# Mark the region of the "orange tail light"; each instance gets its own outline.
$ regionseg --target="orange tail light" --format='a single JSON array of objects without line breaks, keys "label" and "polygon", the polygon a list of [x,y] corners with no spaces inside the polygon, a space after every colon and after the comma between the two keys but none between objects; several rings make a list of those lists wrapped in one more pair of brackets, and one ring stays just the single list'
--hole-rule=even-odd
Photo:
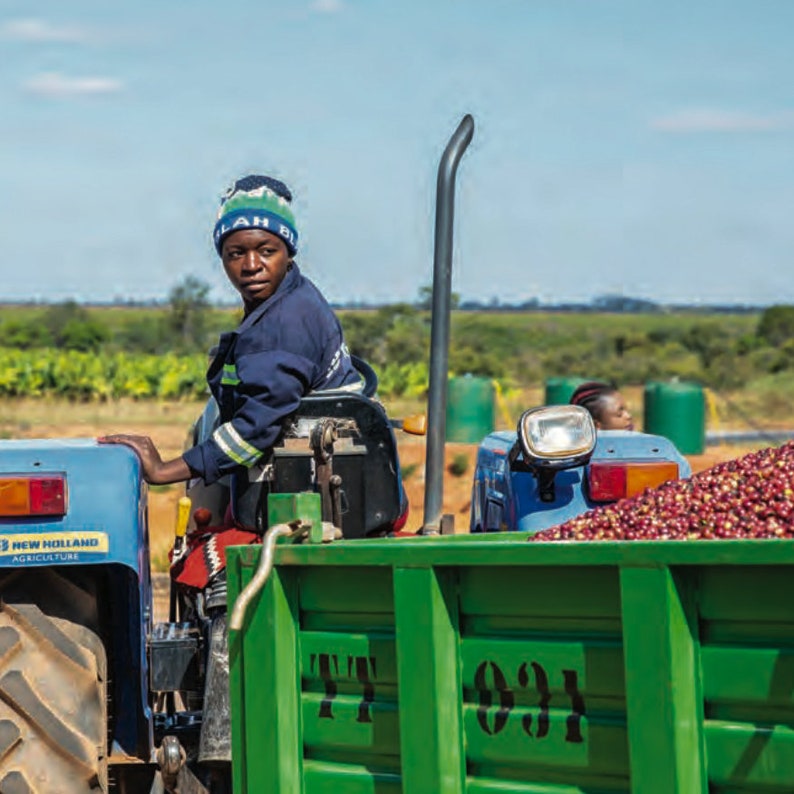
[{"label": "orange tail light", "polygon": [[34,475],[15,475],[11,476],[0,476],[0,517],[51,516],[62,516],[66,514],[67,501],[66,480],[65,475],[50,475],[45,477]]}]

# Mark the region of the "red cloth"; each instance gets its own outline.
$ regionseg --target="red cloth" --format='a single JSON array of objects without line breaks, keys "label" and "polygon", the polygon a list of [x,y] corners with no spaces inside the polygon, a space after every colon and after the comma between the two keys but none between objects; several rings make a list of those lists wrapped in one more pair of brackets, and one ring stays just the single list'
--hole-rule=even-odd
[{"label": "red cloth", "polygon": [[187,536],[187,553],[172,566],[170,571],[172,580],[182,585],[202,590],[213,577],[226,568],[226,547],[233,545],[248,545],[262,541],[261,534],[240,529],[233,525],[224,524],[220,526],[210,527],[200,532],[194,532]]}]

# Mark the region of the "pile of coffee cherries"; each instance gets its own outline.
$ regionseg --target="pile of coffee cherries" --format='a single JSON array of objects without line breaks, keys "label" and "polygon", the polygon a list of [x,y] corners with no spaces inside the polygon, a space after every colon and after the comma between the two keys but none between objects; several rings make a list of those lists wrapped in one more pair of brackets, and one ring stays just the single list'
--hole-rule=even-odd
[{"label": "pile of coffee cherries", "polygon": [[778,447],[764,449],[720,464],[686,479],[671,481],[633,497],[593,509],[564,523],[530,536],[530,541],[675,540],[776,538],[794,538],[794,441]]}]

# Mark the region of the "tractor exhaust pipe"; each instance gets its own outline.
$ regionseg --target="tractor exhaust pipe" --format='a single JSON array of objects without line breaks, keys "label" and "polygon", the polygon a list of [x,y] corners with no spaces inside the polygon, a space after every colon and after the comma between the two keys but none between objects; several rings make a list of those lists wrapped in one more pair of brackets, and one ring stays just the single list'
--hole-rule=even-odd
[{"label": "tractor exhaust pipe", "polygon": [[422,535],[434,535],[440,533],[443,505],[444,450],[446,427],[446,410],[451,304],[451,283],[455,181],[458,163],[473,138],[474,122],[472,115],[466,114],[446,146],[438,167],[433,277],[431,338],[429,372],[428,417],[425,470],[426,483]]}]

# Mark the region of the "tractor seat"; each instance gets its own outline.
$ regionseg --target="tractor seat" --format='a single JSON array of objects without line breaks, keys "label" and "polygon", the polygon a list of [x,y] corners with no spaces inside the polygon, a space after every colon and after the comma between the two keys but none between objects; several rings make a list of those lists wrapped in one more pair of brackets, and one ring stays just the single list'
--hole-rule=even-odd
[{"label": "tractor seat", "polygon": [[[267,518],[266,503],[268,493],[294,493],[319,490],[317,480],[317,465],[311,444],[312,430],[325,422],[333,425],[336,437],[330,449],[332,474],[340,477],[341,529],[344,538],[360,538],[382,534],[398,527],[407,505],[402,486],[395,434],[384,408],[378,401],[352,391],[337,390],[314,393],[303,398],[297,411],[285,421],[282,434],[265,461],[249,471],[249,476],[235,476],[232,491],[232,511],[237,522],[265,531]],[[324,502],[323,519],[330,519]]]}]

